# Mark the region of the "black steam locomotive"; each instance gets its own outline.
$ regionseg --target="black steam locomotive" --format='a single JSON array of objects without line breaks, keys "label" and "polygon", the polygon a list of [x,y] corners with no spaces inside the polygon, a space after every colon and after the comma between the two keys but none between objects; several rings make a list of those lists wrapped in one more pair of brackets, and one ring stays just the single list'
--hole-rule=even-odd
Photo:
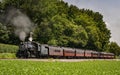
[{"label": "black steam locomotive", "polygon": [[55,58],[94,58],[99,59],[97,58],[104,59],[112,59],[114,58],[114,54],[112,53],[103,52],[99,52],[91,50],[87,50],[79,49],[64,47],[58,47],[46,45],[37,43],[38,42],[29,41],[27,42],[21,42],[20,46],[19,44],[19,49],[17,53],[16,54],[17,57],[20,58],[52,58],[50,57]]}]

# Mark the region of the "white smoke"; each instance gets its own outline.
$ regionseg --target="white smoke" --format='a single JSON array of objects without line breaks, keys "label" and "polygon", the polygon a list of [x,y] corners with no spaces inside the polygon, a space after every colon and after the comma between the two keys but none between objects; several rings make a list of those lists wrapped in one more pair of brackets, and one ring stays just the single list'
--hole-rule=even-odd
[{"label": "white smoke", "polygon": [[33,33],[31,31],[30,34],[29,41],[32,41],[34,39],[32,37]]},{"label": "white smoke", "polygon": [[19,37],[21,41],[24,41],[26,36],[27,36],[27,33],[28,35],[33,27],[33,24],[28,17],[19,10],[14,8],[13,8],[9,10],[6,18],[6,21],[12,23],[10,24],[14,25],[15,29],[15,33],[18,37],[19,35]]},{"label": "white smoke", "polygon": [[19,37],[23,42],[25,40],[26,34],[24,31],[17,32],[19,33]]},{"label": "white smoke", "polygon": [[29,37],[29,41],[32,41],[32,37]]}]

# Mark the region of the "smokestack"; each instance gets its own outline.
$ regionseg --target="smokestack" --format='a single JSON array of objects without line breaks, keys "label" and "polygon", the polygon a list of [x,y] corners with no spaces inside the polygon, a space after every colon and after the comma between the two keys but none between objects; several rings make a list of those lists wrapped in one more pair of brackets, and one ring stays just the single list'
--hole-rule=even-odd
[{"label": "smokestack", "polygon": [[33,38],[32,37],[33,33],[31,31],[30,34],[29,41],[32,41]]}]

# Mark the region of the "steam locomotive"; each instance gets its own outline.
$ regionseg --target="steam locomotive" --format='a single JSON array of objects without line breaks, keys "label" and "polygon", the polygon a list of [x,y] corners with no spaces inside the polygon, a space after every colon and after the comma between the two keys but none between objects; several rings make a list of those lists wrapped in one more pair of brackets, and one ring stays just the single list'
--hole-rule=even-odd
[{"label": "steam locomotive", "polygon": [[91,50],[78,49],[65,47],[61,47],[51,46],[43,44],[40,44],[36,42],[32,41],[27,41],[29,42],[21,42],[20,46],[19,44],[19,49],[17,53],[16,54],[17,57],[20,58],[89,58],[104,59],[113,59],[115,55],[112,53],[103,52],[99,52]]}]

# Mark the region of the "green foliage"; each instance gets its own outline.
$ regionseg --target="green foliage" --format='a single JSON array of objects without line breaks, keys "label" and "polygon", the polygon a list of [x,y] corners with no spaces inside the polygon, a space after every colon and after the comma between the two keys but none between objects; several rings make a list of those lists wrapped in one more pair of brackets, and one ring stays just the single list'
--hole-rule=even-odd
[{"label": "green foliage", "polygon": [[16,53],[0,53],[0,59],[12,59],[16,58],[16,54],[15,56]]},{"label": "green foliage", "polygon": [[57,46],[57,41],[58,40],[52,39],[48,41],[48,44],[51,45]]},{"label": "green foliage", "polygon": [[9,40],[8,31],[7,33],[6,26],[3,26],[0,22],[0,38],[1,42],[5,43],[9,42],[6,40]]},{"label": "green foliage", "polygon": [[[86,30],[87,29],[88,32],[88,35],[89,35],[89,40],[87,45],[88,45],[88,47],[90,47],[91,49],[93,48],[93,49],[98,49],[98,50],[101,50],[102,47],[101,47],[102,43],[100,41],[99,35],[98,32],[99,32],[99,29],[96,26],[87,26]],[[92,48],[91,47],[92,47]]]},{"label": "green foliage", "polygon": [[18,49],[18,46],[13,45],[1,44],[0,45],[0,53],[16,53]]},{"label": "green foliage", "polygon": [[32,75],[119,75],[120,73],[120,66],[119,68],[120,64],[120,61],[114,61],[110,60],[110,61],[103,60],[99,61],[90,61],[74,62],[62,62],[54,61],[56,62],[51,62],[51,60],[48,62],[33,61],[19,60],[1,60],[0,63],[0,75],[29,75],[27,74]]},{"label": "green foliage", "polygon": [[119,45],[115,42],[111,42],[109,45],[109,51],[113,53],[118,56],[119,54],[120,56],[120,49]]}]

